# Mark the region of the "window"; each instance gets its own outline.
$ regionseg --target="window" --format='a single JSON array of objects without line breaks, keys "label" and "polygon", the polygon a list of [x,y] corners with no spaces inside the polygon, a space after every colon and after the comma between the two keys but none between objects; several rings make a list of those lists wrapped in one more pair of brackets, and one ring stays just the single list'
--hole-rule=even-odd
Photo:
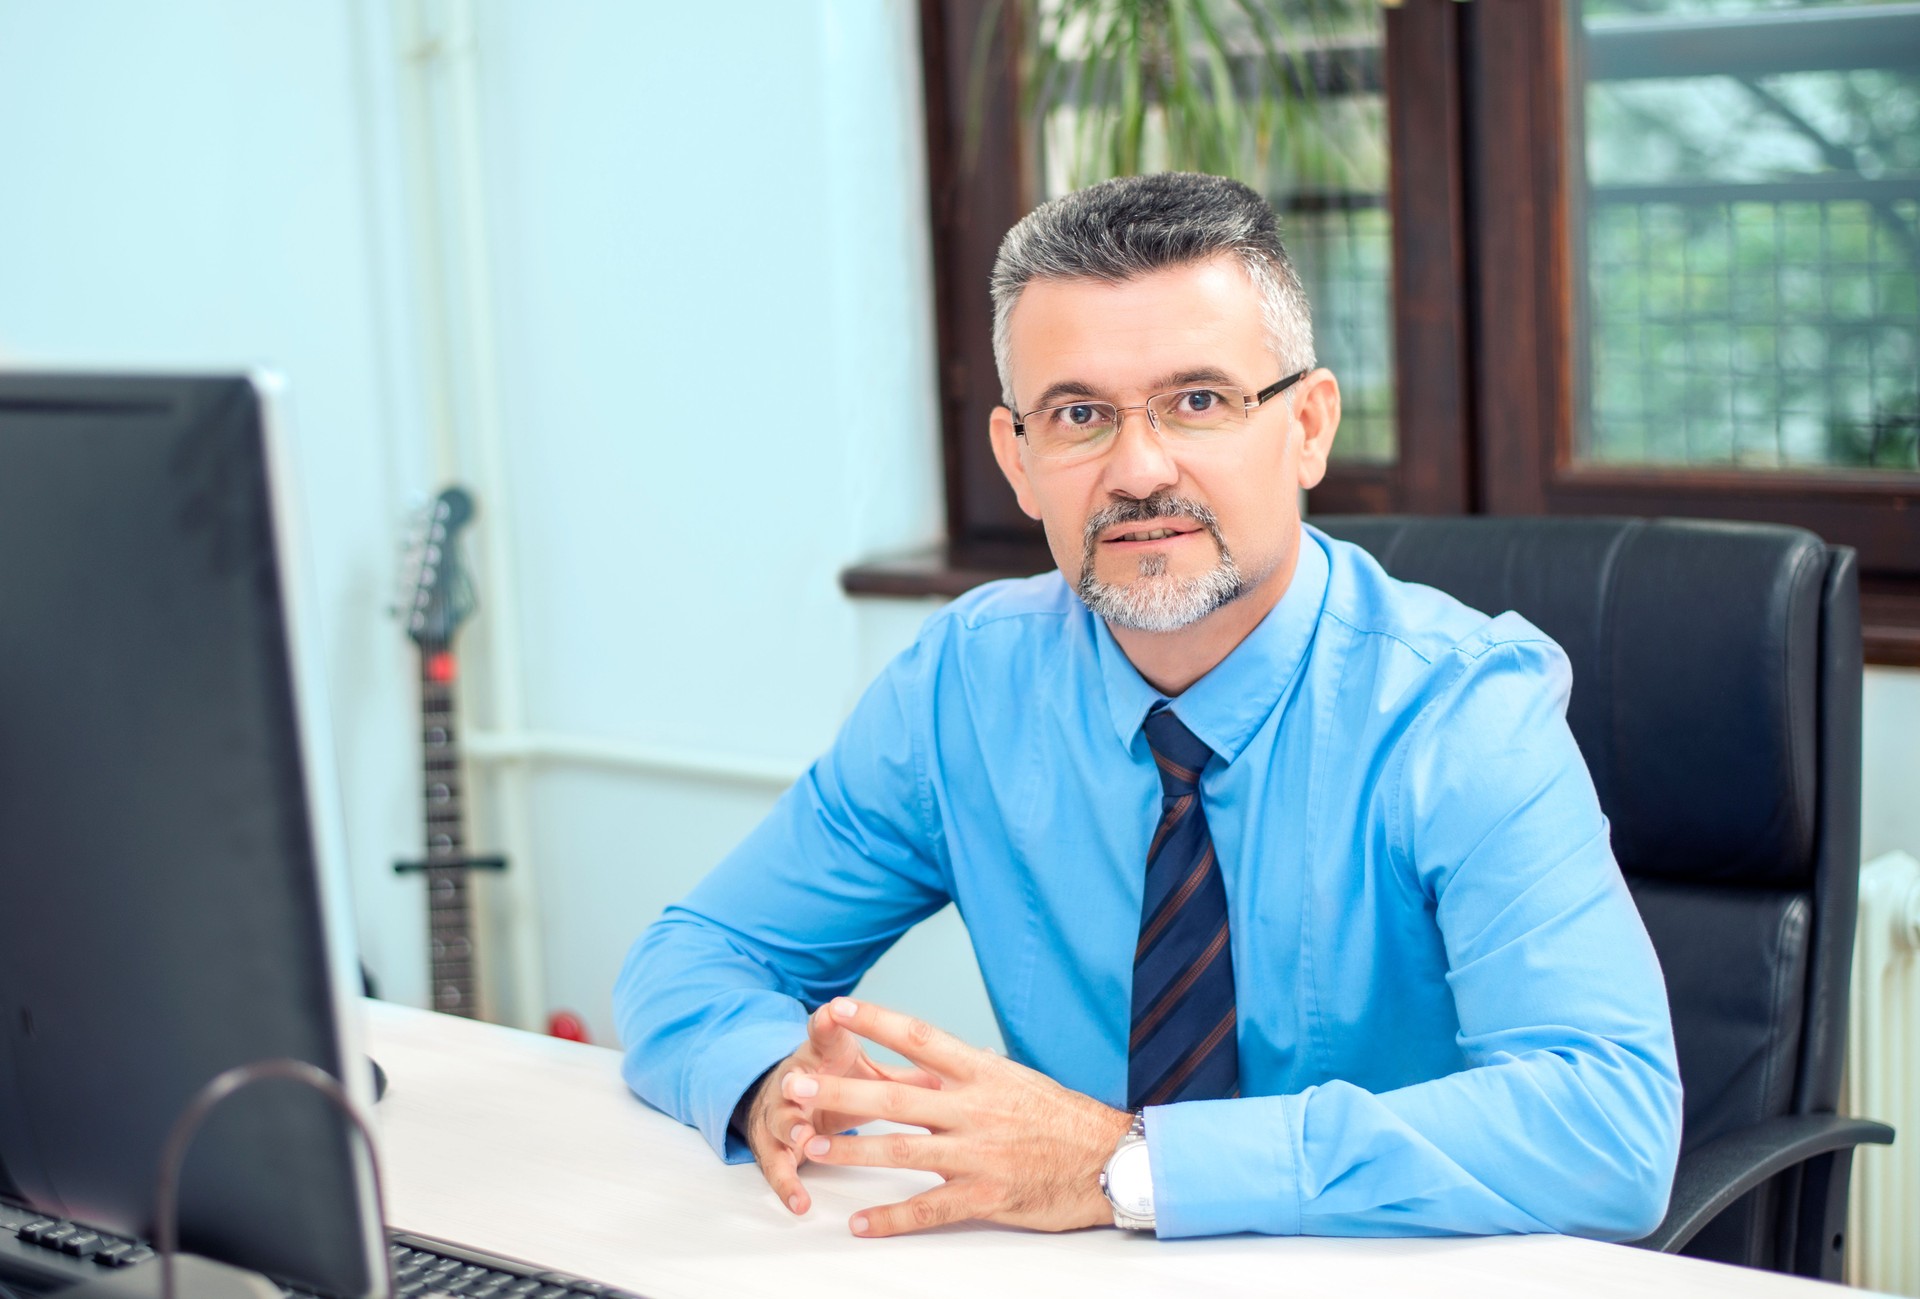
[{"label": "window", "polygon": [[[1348,406],[1336,464],[1310,504],[1315,512],[1674,514],[1796,523],[1860,551],[1870,659],[1920,664],[1920,4],[1896,0],[1407,0],[1383,16],[1361,4],[1316,33],[1310,68],[1348,164],[1330,180],[1277,171],[1270,190],[1314,301],[1320,358],[1340,375]],[[985,286],[999,236],[1039,198],[1068,183],[1065,167],[1027,157],[1015,116],[1015,49],[1002,38],[987,57],[979,156],[997,161],[968,171],[962,158],[975,30],[992,0],[921,0],[945,399],[949,543],[943,554],[850,571],[848,590],[956,593],[987,578],[1049,565],[1037,528],[1019,514],[993,463],[984,430],[996,400]]]}]

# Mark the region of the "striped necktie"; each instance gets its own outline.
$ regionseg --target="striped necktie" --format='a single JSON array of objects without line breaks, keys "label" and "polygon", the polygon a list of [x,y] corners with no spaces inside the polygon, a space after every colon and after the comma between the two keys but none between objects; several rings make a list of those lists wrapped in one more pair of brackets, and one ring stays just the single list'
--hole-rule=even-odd
[{"label": "striped necktie", "polygon": [[1234,985],[1225,888],[1200,799],[1199,776],[1213,752],[1161,704],[1146,717],[1144,729],[1160,775],[1163,792],[1159,822],[1148,853],[1140,933],[1135,956],[1129,1060],[1129,1109],[1188,1100],[1221,1098],[1239,1095]]}]

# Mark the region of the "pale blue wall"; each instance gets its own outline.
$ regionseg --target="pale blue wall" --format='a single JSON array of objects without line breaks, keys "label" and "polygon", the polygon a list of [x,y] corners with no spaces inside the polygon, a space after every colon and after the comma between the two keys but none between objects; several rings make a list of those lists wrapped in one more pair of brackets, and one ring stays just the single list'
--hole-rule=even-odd
[{"label": "pale blue wall", "polygon": [[[712,7],[580,1],[562,6],[486,3],[476,8],[480,140],[507,506],[483,517],[509,541],[528,729],[593,736],[796,771],[825,745],[864,685],[933,605],[848,601],[835,578],[850,561],[937,537],[939,512],[929,280],[914,6],[897,0],[772,0]],[[362,947],[392,995],[423,997],[419,885],[387,870],[418,838],[410,651],[384,612],[407,493],[433,488],[435,372],[425,346],[418,167],[405,142],[401,5],[383,2],[0,3],[0,353],[20,362],[210,367],[272,363],[290,378],[322,596]],[[515,863],[536,885],[544,1006],[573,1006],[609,1041],[608,988],[629,940],[758,820],[778,793],[773,785],[550,763],[529,773],[530,860]],[[947,915],[889,959],[868,986],[983,1041],[997,1040],[959,926]],[[489,722],[484,683],[471,680],[468,713]],[[482,623],[471,635],[479,658],[500,630]],[[456,462],[473,459],[465,427],[453,439]]]},{"label": "pale blue wall", "polygon": [[322,618],[363,945],[376,967],[399,966],[417,956],[424,922],[415,890],[395,890],[383,869],[417,837],[410,679],[397,627],[382,616],[395,581],[398,510],[408,488],[423,483],[423,450],[391,375],[406,366],[406,336],[387,312],[367,121],[359,107],[355,6],[337,4],[261,5],[242,0],[49,4],[36,0],[0,0],[0,355],[1,362],[92,367],[277,368],[291,379],[290,404]]},{"label": "pale blue wall", "polygon": [[[718,9],[656,5],[486,6],[479,32],[505,418],[509,427],[529,725],[801,768],[822,749],[881,662],[902,647],[925,610],[854,603],[838,591],[837,572],[858,557],[935,539],[939,509],[925,190],[913,6],[881,0],[767,1]],[[693,778],[550,766],[535,777],[533,802],[549,999],[600,1016],[615,959],[635,933],[763,816],[777,791]],[[994,1030],[952,917],[893,960],[872,985],[983,1038]]]}]

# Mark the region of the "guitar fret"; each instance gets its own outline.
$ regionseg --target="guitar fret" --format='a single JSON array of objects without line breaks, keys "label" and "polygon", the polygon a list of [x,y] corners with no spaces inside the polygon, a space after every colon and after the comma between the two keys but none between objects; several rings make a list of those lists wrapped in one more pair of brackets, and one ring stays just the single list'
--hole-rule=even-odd
[{"label": "guitar fret", "polygon": [[466,851],[457,711],[457,665],[450,656],[450,631],[436,637],[418,637],[422,757],[420,790],[425,834],[429,957],[433,1008],[448,1013],[471,1016],[479,1012],[476,979],[478,956],[464,862]]}]

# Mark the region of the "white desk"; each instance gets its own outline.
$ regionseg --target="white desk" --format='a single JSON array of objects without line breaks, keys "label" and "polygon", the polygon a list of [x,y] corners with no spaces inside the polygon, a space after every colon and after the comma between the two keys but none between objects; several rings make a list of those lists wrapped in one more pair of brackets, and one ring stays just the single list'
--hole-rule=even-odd
[{"label": "white desk", "polygon": [[816,1204],[804,1220],[782,1210],[754,1167],[721,1165],[697,1134],[641,1103],[623,1087],[616,1052],[369,1001],[367,1046],[389,1075],[390,1091],[378,1111],[391,1224],[630,1288],[654,1299],[743,1295],[877,1299],[911,1295],[1189,1296],[1193,1295],[1453,1296],[1472,1299],[1549,1295],[1799,1297],[1811,1299],[1845,1293],[1809,1282],[1565,1237],[1368,1241],[1250,1237],[1165,1242],[1108,1229],[1049,1235],[975,1224],[890,1240],[857,1240],[845,1226],[856,1209],[894,1200],[934,1182],[931,1176],[876,1169],[811,1168],[806,1176]]}]

